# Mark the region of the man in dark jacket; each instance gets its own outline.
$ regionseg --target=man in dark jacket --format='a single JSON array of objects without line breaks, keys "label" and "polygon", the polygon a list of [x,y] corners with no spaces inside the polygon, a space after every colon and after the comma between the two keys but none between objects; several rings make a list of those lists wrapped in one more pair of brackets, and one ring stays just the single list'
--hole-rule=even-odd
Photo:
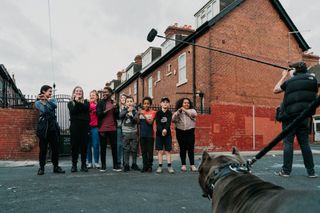
[{"label": "man in dark jacket", "polygon": [[[282,123],[284,129],[306,108],[316,99],[318,90],[316,77],[307,73],[307,65],[303,62],[298,62],[289,66],[294,69],[290,71],[285,70],[282,74],[282,77],[275,87],[273,92],[277,94],[278,93],[284,92],[283,107],[286,118]],[[306,118],[291,131],[283,140],[284,146],[283,165],[281,170],[275,174],[285,177],[289,177],[292,169],[293,153],[293,145],[294,137],[297,136],[303,157],[305,167],[310,178],[317,177],[315,173],[312,151],[311,151],[308,138],[310,126],[310,118]],[[292,74],[292,78],[285,80],[290,73]]]}]

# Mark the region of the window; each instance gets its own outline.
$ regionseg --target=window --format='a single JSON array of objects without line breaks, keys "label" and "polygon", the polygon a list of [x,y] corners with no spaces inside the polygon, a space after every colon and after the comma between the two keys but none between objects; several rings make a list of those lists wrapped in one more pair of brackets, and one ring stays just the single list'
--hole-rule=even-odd
[{"label": "window", "polygon": [[161,79],[161,71],[158,71],[157,74],[157,81],[160,81]]},{"label": "window", "polygon": [[135,96],[137,93],[137,82],[135,81],[133,91]]},{"label": "window", "polygon": [[152,76],[148,78],[148,95],[149,97],[153,97],[152,93],[153,95],[153,83]]},{"label": "window", "polygon": [[183,53],[183,54],[179,56],[178,61],[179,70],[178,71],[178,83],[179,85],[187,82],[186,75],[186,53]]}]

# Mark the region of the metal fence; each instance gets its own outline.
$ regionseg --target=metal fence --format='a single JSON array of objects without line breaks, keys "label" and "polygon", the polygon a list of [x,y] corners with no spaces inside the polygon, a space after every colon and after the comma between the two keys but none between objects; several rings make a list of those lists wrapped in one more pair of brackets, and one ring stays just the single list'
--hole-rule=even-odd
[{"label": "metal fence", "polygon": [[8,96],[0,96],[0,108],[15,108],[28,109],[33,108],[35,100],[36,100],[36,96],[31,95],[21,96],[12,96],[6,95]]},{"label": "metal fence", "polygon": [[[198,107],[194,108],[198,114],[211,114],[211,109],[210,107],[206,108],[201,108]],[[161,109],[161,105],[152,105],[150,108],[154,110],[159,110]],[[176,111],[175,107],[169,107],[168,109],[172,112],[175,112]]]}]

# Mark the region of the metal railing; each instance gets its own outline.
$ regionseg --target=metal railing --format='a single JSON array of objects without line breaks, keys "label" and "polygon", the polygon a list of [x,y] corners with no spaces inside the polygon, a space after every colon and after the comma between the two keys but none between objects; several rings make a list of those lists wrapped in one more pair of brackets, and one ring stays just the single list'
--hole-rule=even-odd
[{"label": "metal railing", "polygon": [[36,100],[36,96],[31,95],[19,96],[13,96],[7,95],[5,96],[0,96],[0,108],[12,108],[25,109],[29,109],[33,108],[35,100]]}]

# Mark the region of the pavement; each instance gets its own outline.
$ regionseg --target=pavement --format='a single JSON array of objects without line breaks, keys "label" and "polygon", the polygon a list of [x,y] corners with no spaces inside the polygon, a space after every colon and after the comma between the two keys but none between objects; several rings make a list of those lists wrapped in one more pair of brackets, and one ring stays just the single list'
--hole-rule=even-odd
[{"label": "pavement", "polygon": [[[52,165],[48,164],[44,176],[37,176],[38,161],[0,161],[0,212],[105,212],[193,212],[211,212],[211,203],[208,199],[201,197],[202,193],[198,183],[198,173],[179,171],[180,163],[178,156],[174,155],[173,166],[177,172],[171,175],[165,170],[163,174],[134,172],[120,173],[112,171],[110,152],[108,151],[107,172],[103,173],[95,169],[90,169],[88,173],[79,172],[75,173],[70,173],[71,163],[69,158],[61,158],[60,165],[66,170],[66,174],[52,174]],[[252,169],[254,174],[265,180],[287,188],[302,191],[316,190],[320,194],[320,178],[311,179],[306,176],[302,157],[297,151],[294,156],[293,173],[288,179],[274,175],[274,171],[278,171],[282,165],[282,151],[272,151],[254,164]],[[312,146],[316,168],[316,171],[320,172],[320,145]],[[245,158],[250,158],[258,152],[245,152]],[[200,156],[196,156],[196,163],[200,164]],[[141,167],[141,157],[138,162]],[[320,212],[319,207],[315,212]]]}]

